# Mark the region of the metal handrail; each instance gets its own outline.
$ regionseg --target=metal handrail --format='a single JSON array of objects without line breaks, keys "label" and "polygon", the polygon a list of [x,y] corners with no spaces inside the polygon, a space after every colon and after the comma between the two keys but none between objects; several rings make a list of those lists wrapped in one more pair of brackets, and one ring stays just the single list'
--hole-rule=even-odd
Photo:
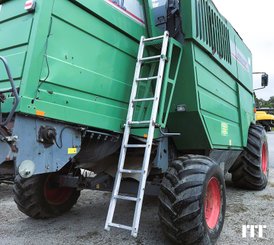
[{"label": "metal handrail", "polygon": [[[15,100],[13,104],[13,106],[8,116],[5,121],[0,120],[0,126],[4,126],[8,124],[11,120],[19,103],[20,99],[12,76],[8,64],[7,60],[4,57],[0,56],[0,59],[3,63],[7,73],[9,81],[10,81],[11,87],[11,92],[13,92]],[[7,90],[3,91],[0,91],[0,93],[7,92],[9,91]]]}]

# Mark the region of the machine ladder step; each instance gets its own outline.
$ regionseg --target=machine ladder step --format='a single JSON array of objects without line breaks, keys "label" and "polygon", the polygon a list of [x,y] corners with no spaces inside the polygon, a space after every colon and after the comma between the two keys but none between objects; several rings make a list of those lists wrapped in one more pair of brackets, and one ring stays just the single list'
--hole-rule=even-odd
[{"label": "machine ladder step", "polygon": [[157,56],[152,56],[140,58],[139,61],[143,62],[148,61],[152,61],[157,60],[162,58],[162,55],[155,55]]},{"label": "machine ladder step", "polygon": [[120,224],[114,223],[109,223],[108,225],[112,227],[114,227],[127,230],[132,231],[132,227]]},{"label": "machine ladder step", "polygon": [[128,121],[128,124],[129,126],[134,125],[146,124],[150,124],[152,122],[150,121],[146,120],[148,121]]},{"label": "machine ladder step", "polygon": [[133,102],[140,102],[153,101],[156,99],[158,99],[153,97],[151,98],[143,98],[133,99],[132,103]]},{"label": "machine ladder step", "polygon": [[[110,230],[110,227],[114,227],[129,230],[131,231],[131,235],[135,237],[137,236],[141,214],[141,212],[149,166],[151,152],[156,124],[155,123],[157,118],[159,106],[159,99],[160,97],[164,74],[169,37],[169,33],[166,31],[163,36],[155,37],[146,39],[142,37],[140,42],[134,77],[132,87],[130,99],[130,104],[128,109],[127,118],[125,125],[124,132],[118,165],[112,195],[110,202],[108,213],[105,225],[105,230]],[[135,202],[135,209],[133,219],[132,226],[126,226],[121,224],[113,223],[113,219],[116,206],[118,199],[126,200]],[[137,197],[123,196],[119,194],[122,178],[124,173],[133,174],[140,174]],[[144,148],[144,155],[142,163],[140,163],[140,169],[134,170],[124,169],[125,162],[128,148]],[[152,101],[150,120],[133,120],[135,106],[131,103],[143,101],[148,101]],[[147,125],[148,130],[145,144],[129,144],[129,136],[133,125]],[[140,85],[139,81],[147,81],[155,79],[156,81],[153,98],[143,98],[137,99],[138,87]],[[143,69],[142,62],[147,61],[154,60],[159,58],[158,71],[157,76],[152,76],[144,78],[140,78]],[[156,40],[162,40],[161,46],[161,54],[156,56],[144,57],[145,46],[145,42],[155,41]]]},{"label": "machine ladder step", "polygon": [[159,36],[150,38],[146,38],[142,41],[146,42],[149,42],[157,40],[160,40],[165,38],[165,35],[163,35]]},{"label": "machine ladder step", "polygon": [[152,76],[152,77],[138,78],[137,77],[136,81],[146,81],[157,80],[158,78],[158,76]]},{"label": "machine ladder step", "polygon": [[138,199],[136,197],[124,196],[120,195],[116,195],[115,197],[114,195],[114,198],[123,200],[136,202]]},{"label": "machine ladder step", "polygon": [[131,169],[133,170],[127,169],[123,169],[119,171],[122,173],[135,174],[141,174],[145,171],[141,170],[135,170]]},{"label": "machine ladder step", "polygon": [[126,144],[125,147],[128,148],[146,148],[147,147],[146,144]]}]

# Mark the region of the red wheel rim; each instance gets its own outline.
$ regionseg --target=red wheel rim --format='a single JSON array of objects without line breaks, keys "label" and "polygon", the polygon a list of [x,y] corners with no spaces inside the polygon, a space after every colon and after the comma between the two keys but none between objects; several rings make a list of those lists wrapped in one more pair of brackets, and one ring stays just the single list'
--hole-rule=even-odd
[{"label": "red wheel rim", "polygon": [[44,186],[44,195],[47,202],[53,205],[60,205],[66,202],[70,197],[73,191],[71,188],[65,187],[59,187],[57,183],[55,182],[54,177],[55,179],[54,175],[52,175],[47,178],[47,179]]},{"label": "red wheel rim", "polygon": [[262,157],[261,163],[262,169],[262,171],[266,176],[267,172],[268,163],[267,154],[267,148],[265,142],[262,147],[262,154],[261,158]]},{"label": "red wheel rim", "polygon": [[221,191],[219,181],[214,177],[212,177],[209,182],[207,188],[206,192],[205,205],[205,218],[207,225],[210,229],[214,229],[217,225],[220,214],[221,208]]}]

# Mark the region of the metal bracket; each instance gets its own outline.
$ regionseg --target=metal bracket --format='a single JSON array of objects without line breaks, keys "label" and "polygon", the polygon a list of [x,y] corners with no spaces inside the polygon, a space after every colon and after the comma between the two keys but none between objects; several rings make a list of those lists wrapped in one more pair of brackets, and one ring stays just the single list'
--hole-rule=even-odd
[{"label": "metal bracket", "polygon": [[164,132],[161,126],[157,124],[157,125],[159,129],[161,134],[165,137],[180,136],[181,136],[181,133],[168,133]]}]

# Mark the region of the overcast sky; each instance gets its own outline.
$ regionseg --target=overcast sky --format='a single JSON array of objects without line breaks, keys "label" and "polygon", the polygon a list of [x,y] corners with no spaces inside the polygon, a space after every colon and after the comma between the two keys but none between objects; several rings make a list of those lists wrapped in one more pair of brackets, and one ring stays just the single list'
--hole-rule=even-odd
[{"label": "overcast sky", "polygon": [[[262,98],[268,100],[270,96],[274,96],[274,0],[213,0],[213,1],[222,15],[231,23],[238,32],[253,54],[253,71],[262,71],[269,74],[269,86],[262,90],[257,91],[256,94],[258,98]],[[255,88],[260,86],[260,76],[254,76],[254,88]]]}]

